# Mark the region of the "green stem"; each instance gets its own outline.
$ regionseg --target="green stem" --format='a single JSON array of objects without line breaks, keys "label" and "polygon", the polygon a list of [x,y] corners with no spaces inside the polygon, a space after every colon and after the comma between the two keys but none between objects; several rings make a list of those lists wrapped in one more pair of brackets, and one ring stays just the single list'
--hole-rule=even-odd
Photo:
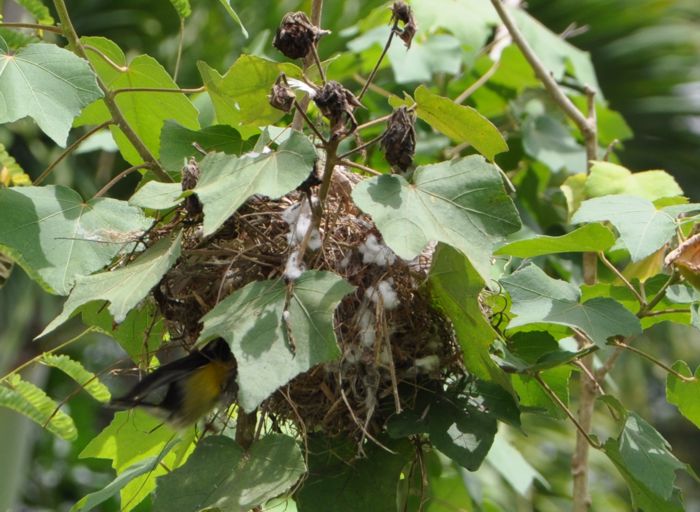
[{"label": "green stem", "polygon": [[617,342],[613,345],[622,349],[630,351],[637,354],[663,369],[668,373],[673,375],[684,382],[694,382],[696,381],[695,377],[688,377],[681,374],[670,367],[664,363],[660,361],[653,356],[639,349],[626,344],[621,342]]},{"label": "green stem", "polygon": [[0,22],[0,28],[30,28],[38,30],[42,30],[63,35],[63,32],[61,28],[56,26],[39,24],[30,23],[8,22]]},{"label": "green stem", "polygon": [[615,274],[617,278],[621,280],[625,285],[632,293],[643,309],[646,305],[646,302],[637,290],[621,272],[608,260],[603,252],[599,252],[598,256],[603,264]]},{"label": "green stem", "polygon": [[173,93],[194,94],[206,91],[205,85],[197,88],[152,88],[144,87],[122,88],[111,90],[113,96],[116,96],[117,94],[146,92],[151,93]]}]

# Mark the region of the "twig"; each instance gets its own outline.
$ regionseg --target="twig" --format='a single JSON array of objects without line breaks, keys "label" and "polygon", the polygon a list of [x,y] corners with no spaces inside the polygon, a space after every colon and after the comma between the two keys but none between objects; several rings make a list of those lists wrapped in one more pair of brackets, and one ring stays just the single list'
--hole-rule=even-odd
[{"label": "twig", "polygon": [[[112,118],[138,153],[141,158],[157,177],[164,181],[173,181],[169,175],[136,133],[131,127],[119,108],[107,85],[101,80],[99,76],[96,76],[97,82],[104,94],[103,100],[111,114]],[[63,29],[63,33],[73,51],[79,56],[88,60],[85,48],[82,44],[69,16],[68,11],[66,7],[65,0],[54,0],[54,5]]]},{"label": "twig", "polygon": [[94,127],[81,136],[63,151],[33,182],[34,186],[41,184],[61,161],[73,151],[83,142],[92,135],[113,123],[112,119]]},{"label": "twig", "polygon": [[0,28],[6,28],[10,29],[15,28],[30,28],[38,30],[41,30],[58,34],[63,35],[63,32],[61,28],[56,26],[40,24],[29,23],[13,22],[0,22]]},{"label": "twig", "polygon": [[696,381],[695,377],[688,377],[681,374],[670,367],[664,363],[660,361],[653,356],[637,348],[631,346],[622,342],[615,342],[614,346],[633,352],[648,360],[684,382],[694,382]]},{"label": "twig", "polygon": [[495,60],[489,69],[471,85],[456,98],[455,98],[454,102],[458,104],[462,104],[466,99],[487,82],[496,72],[499,68],[501,60]]},{"label": "twig", "polygon": [[363,129],[368,128],[387,121],[391,116],[393,114],[389,114],[372,120],[365,123],[357,126],[355,130],[357,132]]},{"label": "twig", "polygon": [[644,306],[640,310],[637,314],[638,317],[644,316],[656,306],[665,297],[668,287],[676,281],[678,277],[675,271],[670,275],[668,280],[664,283],[655,296]]},{"label": "twig", "polygon": [[145,164],[140,164],[142,165],[132,166],[121,172],[111,180],[92,197],[97,198],[102,196],[108,191],[117,183],[125,177],[135,171],[141,169],[149,167]]},{"label": "twig", "polygon": [[128,72],[128,66],[122,66],[113,61],[112,59],[99,49],[91,45],[86,44],[82,46],[85,50],[89,50],[101,57],[105,62],[118,71],[123,72]]},{"label": "twig", "polygon": [[362,89],[356,99],[361,100],[373,80],[390,46],[396,31],[398,28],[399,19],[398,21],[398,17],[394,22],[390,32],[389,36],[385,45],[378,59],[367,80]]},{"label": "twig", "polygon": [[318,52],[316,45],[312,45],[311,52],[315,63],[319,71],[319,73],[322,83],[326,84],[326,78]]},{"label": "twig", "polygon": [[368,87],[375,92],[387,98],[391,98],[392,94],[388,91],[375,84],[371,83],[369,80],[364,78],[359,74],[355,73],[352,78],[359,83],[364,86],[369,85]]},{"label": "twig", "polygon": [[176,83],[179,72],[180,68],[184,39],[185,19],[181,17],[180,22],[178,42],[176,57],[176,60],[173,73],[173,79]]},{"label": "twig", "polygon": [[645,299],[643,298],[637,290],[621,272],[606,258],[605,254],[601,251],[602,252],[598,252],[598,256],[603,264],[615,274],[617,278],[621,280],[624,284],[631,292],[639,303],[642,308],[645,307],[646,303]]},{"label": "twig", "polygon": [[[301,99],[300,108],[297,108],[291,126],[293,130],[301,131],[303,125],[304,119],[302,116],[306,113],[310,99],[308,95]],[[317,27],[320,27],[321,17],[323,5],[323,0],[312,0],[311,11],[311,24]],[[302,74],[309,68],[314,60],[314,57],[308,55],[304,60]],[[319,72],[323,75],[323,71],[319,68]]]},{"label": "twig", "polygon": [[690,313],[690,308],[668,308],[663,310],[651,311],[642,312],[641,317],[650,317],[663,315],[667,314],[682,313]]},{"label": "twig", "polygon": [[312,130],[319,139],[324,146],[328,143],[326,140],[313,123],[308,116],[305,111],[306,109],[301,106],[295,98],[294,104],[296,111]]},{"label": "twig", "polygon": [[355,168],[376,176],[380,176],[384,174],[373,169],[358,163],[348,160],[341,160],[339,163],[346,166]]},{"label": "twig", "polygon": [[123,88],[111,90],[112,96],[125,93],[137,93],[141,92],[156,93],[176,93],[193,94],[206,91],[205,85],[197,88],[151,88],[145,87]]},{"label": "twig", "polygon": [[578,430],[585,438],[588,441],[589,445],[597,449],[601,449],[601,445],[592,439],[588,433],[578,421],[574,415],[563,402],[559,397],[540,376],[537,372],[534,376],[535,379],[550,397],[565,413],[574,424]]},{"label": "twig", "polygon": [[614,139],[608,146],[603,156],[602,160],[604,161],[608,161],[615,147],[616,146],[620,144],[620,140],[616,139]]},{"label": "twig", "polygon": [[354,149],[350,150],[345,153],[338,156],[338,159],[344,159],[353,154],[357,152],[361,151],[370,146],[378,142],[384,138],[384,132],[378,136],[365,143],[355,147]]}]

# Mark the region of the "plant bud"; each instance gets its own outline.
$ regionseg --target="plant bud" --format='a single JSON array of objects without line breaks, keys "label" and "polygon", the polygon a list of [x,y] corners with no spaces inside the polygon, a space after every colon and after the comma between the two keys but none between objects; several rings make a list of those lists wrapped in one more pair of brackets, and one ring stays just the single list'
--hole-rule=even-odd
[{"label": "plant bud", "polygon": [[288,113],[293,107],[295,99],[295,93],[279,78],[273,86],[268,96],[268,100],[271,106]]},{"label": "plant bud", "polygon": [[394,2],[392,9],[392,16],[391,21],[395,23],[402,22],[404,27],[400,30],[397,26],[395,29],[396,34],[401,38],[407,48],[410,48],[414,36],[417,30],[417,25],[413,16],[411,8],[404,1],[398,0]]},{"label": "plant bud", "polygon": [[389,119],[388,124],[381,141],[381,147],[384,152],[386,160],[392,167],[396,167],[405,172],[409,168],[413,161],[413,157],[415,153],[416,139],[414,124],[416,119],[415,114],[406,107],[402,106],[395,110]]},{"label": "plant bud", "polygon": [[[195,189],[200,175],[200,171],[196,159],[191,157],[181,171],[182,175],[181,185],[183,191]],[[189,215],[193,216],[202,212],[202,206],[195,194],[192,194],[185,199],[185,208]]]},{"label": "plant bud", "polygon": [[323,115],[329,119],[331,123],[331,131],[334,135],[338,135],[343,131],[346,120],[349,120],[351,124],[351,133],[357,125],[353,112],[355,108],[362,105],[352,92],[345,88],[339,83],[335,81],[328,81],[313,99]]},{"label": "plant bud", "polygon": [[305,13],[302,12],[286,13],[277,30],[276,35],[273,41],[273,46],[289,58],[294,59],[304,58],[311,51],[312,47],[324,32],[317,27],[313,25]]}]

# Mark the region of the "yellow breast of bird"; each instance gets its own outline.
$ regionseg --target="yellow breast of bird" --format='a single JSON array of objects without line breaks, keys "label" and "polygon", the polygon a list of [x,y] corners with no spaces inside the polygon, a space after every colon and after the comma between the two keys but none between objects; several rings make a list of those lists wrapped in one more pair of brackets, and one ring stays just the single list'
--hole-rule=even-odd
[{"label": "yellow breast of bird", "polygon": [[228,366],[217,361],[213,361],[192,373],[186,385],[190,391],[184,394],[184,400],[183,409],[184,415],[190,418],[197,418],[201,416],[214,406],[221,395],[226,383],[230,369]]}]

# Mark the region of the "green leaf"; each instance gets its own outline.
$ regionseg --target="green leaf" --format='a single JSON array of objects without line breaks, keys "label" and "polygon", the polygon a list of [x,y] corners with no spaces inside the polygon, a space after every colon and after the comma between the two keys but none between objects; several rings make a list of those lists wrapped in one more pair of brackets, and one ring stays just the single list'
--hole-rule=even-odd
[{"label": "green leaf", "polygon": [[[186,94],[175,92],[147,92],[124,92],[117,94],[114,98],[117,105],[130,126],[157,159],[160,155],[160,134],[165,120],[172,120],[190,129],[199,129],[198,112]],[[140,55],[127,62],[124,52],[113,42],[103,37],[84,37],[80,40],[86,45],[96,48],[118,65],[123,66],[125,70],[117,70],[99,55],[88,50],[88,57],[101,79],[110,90],[130,88],[155,88],[178,89],[177,85],[159,62],[147,55]],[[110,128],[121,153],[130,164],[137,165],[144,162],[118,126],[113,125]],[[87,108],[75,124],[98,124],[112,118],[104,103],[100,101]]]},{"label": "green leaf", "polygon": [[[133,469],[137,464],[153,457],[162,458],[162,464],[158,464],[153,470],[132,479],[120,490],[122,510],[127,511],[139,504],[156,487],[156,478],[182,465],[194,448],[194,428],[176,434],[168,425],[139,409],[117,412],[112,421],[106,428],[90,441],[80,454],[79,458],[96,458],[110,460],[112,468],[120,475]],[[173,449],[171,443],[174,439],[178,444]]]},{"label": "green leaf", "polygon": [[529,498],[529,492],[536,480],[540,482],[545,488],[549,488],[547,481],[523,456],[505,437],[502,432],[496,435],[496,436],[486,459],[487,463],[497,471],[519,495],[525,498]]},{"label": "green leaf", "polygon": [[248,38],[248,33],[239,17],[231,5],[230,0],[219,0],[221,4],[224,8],[229,16],[238,24],[245,38]]},{"label": "green leaf", "polygon": [[675,235],[676,225],[672,216],[665,212],[657,210],[652,202],[641,197],[622,195],[615,195],[596,198],[584,201],[570,220],[574,224],[588,222],[610,221],[620,234],[622,241],[630,254],[632,261],[639,261],[661,248],[666,243]]},{"label": "green leaf", "polygon": [[251,411],[278,388],[288,382],[297,375],[320,363],[337,359],[340,355],[333,326],[333,313],[340,300],[355,288],[337,275],[328,272],[308,271],[288,287],[282,279],[252,282],[229,296],[203,317],[204,328],[200,336],[202,340],[219,336],[224,338],[230,343],[238,365],[238,401],[245,411]]},{"label": "green leaf", "polygon": [[190,5],[189,0],[170,0],[171,5],[173,6],[177,13],[180,18],[186,18],[190,16],[192,11]]},{"label": "green leaf", "polygon": [[382,439],[382,443],[395,453],[391,453],[373,443],[369,443],[363,447],[365,457],[355,457],[355,447],[352,443],[336,438],[332,440],[316,436],[309,436],[309,474],[295,498],[301,512],[327,512],[331,509],[335,512],[354,512],[361,511],[384,512],[397,512],[397,490],[402,471],[414,452],[411,444],[406,440],[395,441]]},{"label": "green leaf", "polygon": [[103,267],[126,246],[130,245],[151,223],[140,209],[130,206],[126,202],[108,198],[99,198],[84,202],[77,192],[62,186],[44,186],[40,187],[17,187],[10,189],[0,189],[0,250],[19,264],[36,281],[49,292],[64,295],[68,294],[77,276],[89,274]]},{"label": "green leaf", "polygon": [[562,169],[575,173],[586,171],[586,152],[584,147],[576,141],[567,125],[552,115],[540,114],[527,116],[521,126],[523,137],[523,147],[526,153],[549,167],[553,171],[558,171]]},{"label": "green leaf", "polygon": [[152,474],[161,463],[164,457],[168,455],[171,449],[181,441],[178,439],[173,439],[160,453],[158,456],[148,457],[140,461],[133,464],[124,470],[113,480],[100,490],[89,494],[82,498],[71,507],[70,512],[87,512],[114,496],[135,479],[144,475]]},{"label": "green leaf", "polygon": [[49,9],[45,6],[41,0],[18,0],[17,3],[23,7],[36,19],[37,23],[45,25],[54,25],[55,21],[51,15]]},{"label": "green leaf", "polygon": [[182,187],[181,183],[168,183],[156,181],[149,181],[133,194],[129,201],[132,205],[155,210],[164,210],[173,208],[183,201],[186,195],[190,195],[191,192],[183,193]]},{"label": "green leaf", "polygon": [[288,490],[306,470],[300,448],[293,438],[279,434],[269,434],[251,445],[246,452],[230,438],[223,436],[208,436],[201,443],[183,466],[158,479],[153,506],[154,511],[170,511],[193,512],[210,508],[227,511],[239,511],[248,510]]},{"label": "green leaf", "polygon": [[492,247],[495,241],[520,228],[520,220],[511,200],[505,193],[501,177],[496,168],[477,154],[461,159],[420,167],[414,173],[412,185],[402,177],[385,175],[362,181],[354,189],[353,198],[358,207],[371,216],[389,247],[401,258],[409,260],[417,256],[430,241],[436,240],[450,245],[465,254],[484,279],[488,280]]},{"label": "green leaf", "polygon": [[489,348],[498,335],[484,316],[479,303],[479,294],[485,286],[484,281],[465,257],[459,252],[444,244],[439,244],[433,258],[428,284],[433,301],[451,321],[462,350],[465,366],[470,373],[485,381],[495,382],[507,390],[512,390],[508,377],[490,357]]},{"label": "green leaf", "polygon": [[5,41],[0,36],[0,123],[12,122],[27,116],[32,117],[41,129],[59,146],[65,147],[68,134],[75,118],[83,108],[104,96],[88,63],[71,52],[52,44],[30,44],[13,53],[9,50]]},{"label": "green leaf", "polygon": [[468,143],[490,160],[494,159],[495,155],[508,150],[508,146],[497,128],[488,120],[471,107],[456,104],[448,98],[440,96],[431,92],[424,86],[419,86],[414,94],[417,105],[417,115],[438,131],[444,134],[457,143]]},{"label": "green leaf", "polygon": [[666,389],[667,401],[677,406],[682,415],[694,423],[700,429],[700,365],[696,370],[694,376],[688,364],[683,361],[677,361],[673,366],[673,370],[687,377],[694,377],[695,380],[691,382],[685,382],[669,372],[667,378]]},{"label": "green leaf", "polygon": [[110,302],[108,309],[117,323],[122,322],[129,311],[137,306],[149,293],[151,289],[159,283],[162,277],[179,258],[181,249],[181,233],[174,241],[166,237],[158,241],[132,262],[122,268],[112,271],[78,277],[75,286],[65,303],[62,311],[42,332],[38,337],[44,336],[69,319],[79,307],[93,301],[105,300]]},{"label": "green leaf", "polygon": [[498,16],[491,6],[479,0],[463,0],[456,2],[449,0],[415,0],[410,3],[422,32],[431,33],[440,27],[448,30],[470,49],[475,50],[482,47],[491,33],[492,27],[499,22]]},{"label": "green leaf", "polygon": [[609,228],[600,224],[587,224],[564,235],[555,237],[551,236],[538,235],[531,238],[514,241],[499,248],[494,254],[499,255],[503,254],[522,258],[526,258],[550,254],[573,252],[596,252],[608,250],[615,243],[615,236]]},{"label": "green leaf", "polygon": [[78,433],[71,417],[61,410],[59,405],[41,389],[30,382],[23,380],[18,374],[13,374],[5,378],[0,385],[0,406],[11,409],[25,416],[58,437],[68,441],[73,441],[78,438]]},{"label": "green leaf", "polygon": [[65,354],[59,355],[45,353],[41,355],[40,363],[59,369],[75,381],[88,393],[96,400],[103,403],[107,403],[112,398],[108,388],[101,382],[95,374],[85,369],[81,363],[72,359]]},{"label": "green leaf", "polygon": [[256,127],[277,123],[285,113],[270,106],[267,96],[279,75],[284,72],[288,77],[300,78],[302,73],[298,67],[290,63],[279,63],[251,55],[241,55],[223,76],[204,62],[196,63],[214,107],[218,123],[231,125],[235,127],[239,125],[252,125]]},{"label": "green leaf", "polygon": [[517,316],[509,323],[509,329],[532,323],[551,323],[580,329],[598,346],[605,346],[608,338],[618,335],[627,336],[641,333],[641,327],[638,318],[616,301],[606,298],[595,298],[579,304],[580,294],[578,288],[564,281],[552,279],[535,265],[530,265],[501,280],[512,299],[511,312]]},{"label": "green leaf", "polygon": [[239,154],[252,149],[252,143],[243,141],[239,132],[230,126],[222,125],[210,126],[198,131],[188,129],[172,121],[166,121],[160,134],[161,142],[161,163],[168,172],[179,175],[188,157],[194,157],[199,161],[202,157],[201,153],[193,147],[193,143],[197,143],[205,152],[220,152],[228,154]]},{"label": "green leaf", "polygon": [[[532,377],[525,375],[512,375],[512,381],[513,387],[518,395],[521,407],[524,411],[530,409],[534,412],[542,412],[547,415],[560,419],[566,418],[566,414],[561,408],[542,387],[540,383]],[[569,384],[572,368],[568,366],[560,366],[538,372],[539,376],[566,406],[569,402]]]},{"label": "green leaf", "polygon": [[204,217],[203,229],[205,235],[213,234],[251,195],[260,194],[276,199],[293,190],[309,176],[317,157],[315,149],[307,137],[295,131],[277,150],[254,157],[249,156],[237,157],[217,153],[206,156],[200,164],[201,175],[198,184],[194,190],[203,205]]},{"label": "green leaf", "polygon": [[633,173],[624,167],[608,162],[598,161],[593,163],[586,182],[585,191],[590,198],[611,195],[625,195],[638,196],[653,201],[667,197],[682,196],[683,192],[673,177],[663,170],[655,170]]},{"label": "green leaf", "polygon": [[141,367],[146,367],[155,352],[161,345],[165,331],[164,321],[153,301],[145,301],[143,305],[130,311],[123,322],[116,326],[108,309],[103,302],[94,301],[79,308],[82,321],[85,325],[94,326],[101,332],[115,339],[135,363]]}]

